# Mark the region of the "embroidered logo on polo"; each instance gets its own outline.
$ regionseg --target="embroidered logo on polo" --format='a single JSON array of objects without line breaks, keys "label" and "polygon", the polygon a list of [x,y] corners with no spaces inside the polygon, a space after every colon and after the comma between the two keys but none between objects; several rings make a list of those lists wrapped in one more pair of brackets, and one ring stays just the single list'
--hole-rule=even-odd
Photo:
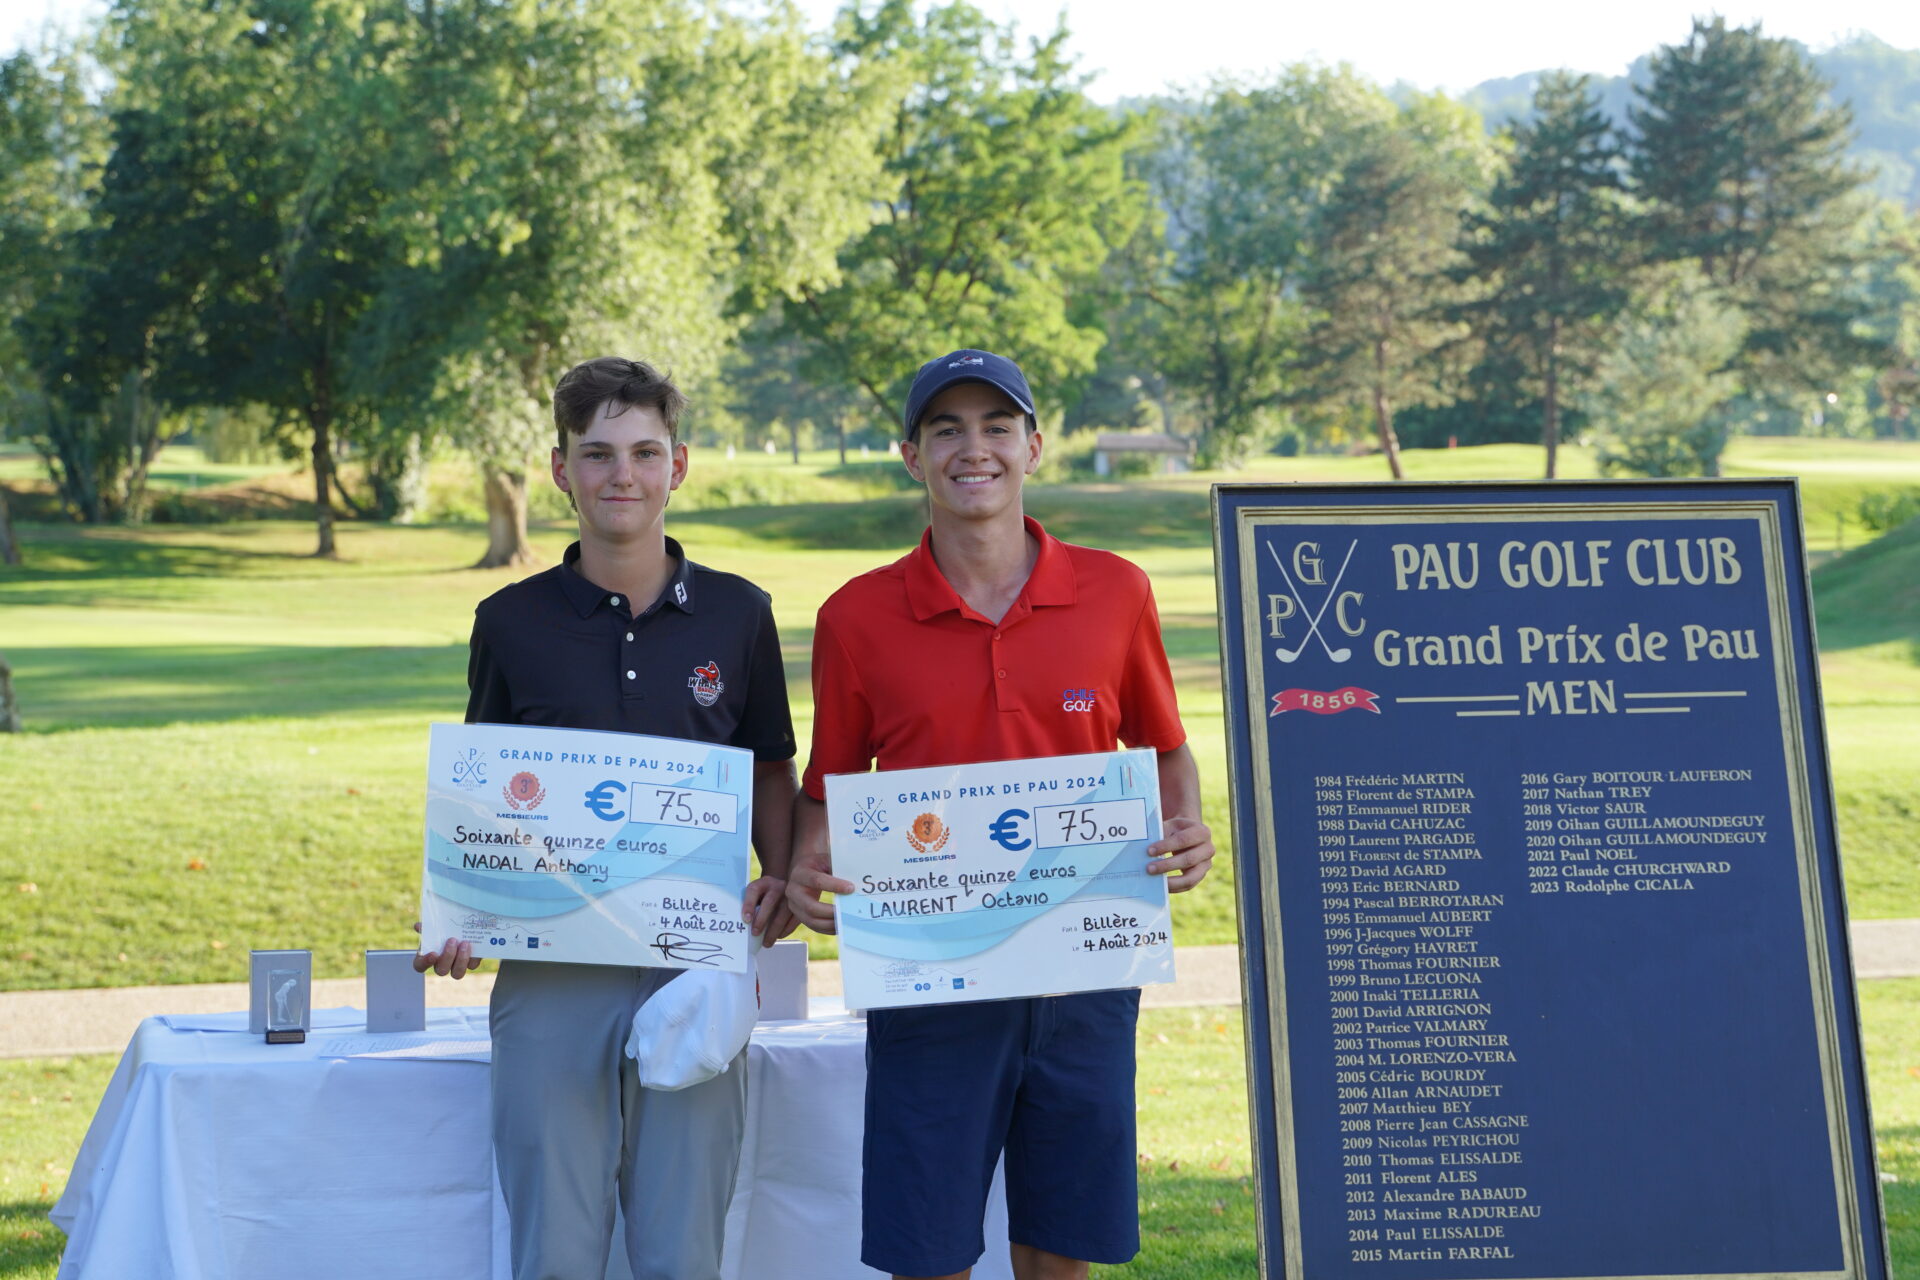
[{"label": "embroidered logo on polo", "polygon": [[712,706],[725,690],[717,663],[711,659],[706,665],[695,668],[687,683],[695,700],[702,706]]},{"label": "embroidered logo on polo", "polygon": [[683,606],[687,603],[688,593],[684,582],[675,581],[674,586],[674,592],[676,603]]},{"label": "embroidered logo on polo", "polygon": [[1097,705],[1097,688],[1068,688],[1062,690],[1062,710],[1068,712],[1091,713]]}]

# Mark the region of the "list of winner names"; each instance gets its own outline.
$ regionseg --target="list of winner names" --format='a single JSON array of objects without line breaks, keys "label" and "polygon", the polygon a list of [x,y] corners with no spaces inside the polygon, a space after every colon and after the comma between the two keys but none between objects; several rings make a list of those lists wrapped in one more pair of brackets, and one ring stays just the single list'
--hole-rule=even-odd
[{"label": "list of winner names", "polygon": [[1301,1170],[1301,1178],[1343,1184],[1350,1263],[1523,1260],[1557,1209],[1536,1197],[1527,1178],[1532,1117],[1509,1101],[1528,1049],[1516,1027],[1538,1022],[1489,998],[1505,959],[1493,945],[1507,912],[1604,909],[1627,894],[1709,894],[1742,866],[1741,851],[1786,836],[1769,830],[1766,814],[1741,806],[1758,798],[1751,769],[1520,773],[1520,849],[1488,849],[1479,831],[1484,796],[1512,792],[1512,779],[1453,772],[1315,776],[1312,789],[1337,1108],[1324,1122],[1338,1125],[1340,1170]]}]

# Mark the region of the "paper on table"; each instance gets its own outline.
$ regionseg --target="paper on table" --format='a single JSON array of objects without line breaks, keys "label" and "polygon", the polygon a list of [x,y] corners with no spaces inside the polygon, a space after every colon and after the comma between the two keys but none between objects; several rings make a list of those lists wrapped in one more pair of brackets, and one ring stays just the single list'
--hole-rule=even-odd
[{"label": "paper on table", "polygon": [[490,1062],[490,1039],[452,1039],[423,1033],[330,1037],[318,1043],[316,1056],[323,1058],[438,1060]]},{"label": "paper on table", "polygon": [[[223,1032],[247,1032],[249,1028],[249,1013],[243,1010],[239,1011],[198,1014],[176,1014],[158,1015],[162,1024],[174,1031]],[[311,1029],[316,1030],[364,1025],[365,1015],[363,1010],[353,1007],[336,1007],[313,1011]]]}]

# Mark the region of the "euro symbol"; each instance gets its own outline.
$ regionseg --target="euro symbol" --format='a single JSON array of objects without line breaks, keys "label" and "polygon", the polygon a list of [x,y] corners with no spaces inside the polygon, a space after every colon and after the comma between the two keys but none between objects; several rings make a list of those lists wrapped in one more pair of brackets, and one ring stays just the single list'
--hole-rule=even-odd
[{"label": "euro symbol", "polygon": [[1020,835],[1017,819],[1030,819],[1030,813],[1021,809],[1008,809],[989,828],[988,836],[1008,851],[1019,852],[1031,846],[1031,840]]},{"label": "euro symbol", "polygon": [[585,793],[585,807],[601,819],[610,822],[623,820],[625,815],[615,808],[614,792],[626,792],[625,786],[614,780],[606,780]]}]

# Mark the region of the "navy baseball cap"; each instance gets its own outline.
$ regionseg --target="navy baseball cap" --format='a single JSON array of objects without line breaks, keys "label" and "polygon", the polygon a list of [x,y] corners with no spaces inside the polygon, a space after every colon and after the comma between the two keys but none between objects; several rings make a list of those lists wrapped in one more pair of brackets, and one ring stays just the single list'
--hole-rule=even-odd
[{"label": "navy baseball cap", "polygon": [[960,383],[979,382],[994,386],[1010,397],[1024,413],[1034,414],[1033,396],[1019,367],[1007,358],[978,349],[961,349],[923,364],[914,378],[908,396],[903,421],[904,436],[911,439],[930,402],[947,388]]}]

